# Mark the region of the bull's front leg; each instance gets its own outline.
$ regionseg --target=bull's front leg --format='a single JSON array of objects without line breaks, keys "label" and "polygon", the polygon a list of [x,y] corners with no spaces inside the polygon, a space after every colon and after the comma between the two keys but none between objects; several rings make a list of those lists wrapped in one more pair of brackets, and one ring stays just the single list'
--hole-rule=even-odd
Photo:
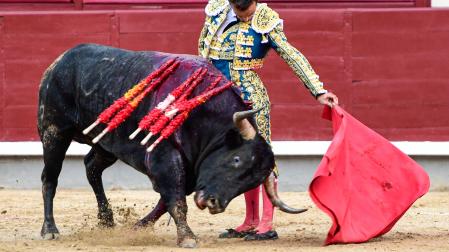
[{"label": "bull's front leg", "polygon": [[146,167],[150,167],[149,170],[150,177],[155,187],[160,194],[162,200],[165,205],[167,210],[174,220],[177,228],[177,242],[178,246],[186,248],[193,248],[197,246],[197,241],[196,237],[188,225],[187,220],[187,211],[188,209],[186,201],[186,171],[180,153],[168,143],[166,143],[158,147],[152,154],[152,157],[147,159]]},{"label": "bull's front leg", "polygon": [[177,237],[178,235],[177,242],[178,246],[185,248],[193,248],[197,246],[197,241],[196,237],[191,230],[187,223],[187,205],[185,197],[182,199],[177,199],[174,204],[170,204],[168,211],[173,218],[176,224],[177,230]]}]

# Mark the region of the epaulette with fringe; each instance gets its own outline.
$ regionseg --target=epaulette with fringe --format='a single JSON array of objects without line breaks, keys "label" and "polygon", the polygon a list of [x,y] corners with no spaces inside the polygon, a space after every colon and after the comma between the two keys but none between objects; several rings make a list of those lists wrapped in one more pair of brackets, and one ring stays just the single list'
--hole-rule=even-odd
[{"label": "epaulette with fringe", "polygon": [[207,5],[206,4],[205,11],[206,15],[211,17],[214,16],[218,15],[220,13],[224,10],[226,9],[226,8],[229,4],[228,0],[210,0]]},{"label": "epaulette with fringe", "polygon": [[258,4],[257,9],[255,13],[251,23],[252,29],[261,34],[266,34],[273,30],[276,26],[282,22],[282,21],[279,17],[278,13],[273,10],[264,3],[260,4]]}]

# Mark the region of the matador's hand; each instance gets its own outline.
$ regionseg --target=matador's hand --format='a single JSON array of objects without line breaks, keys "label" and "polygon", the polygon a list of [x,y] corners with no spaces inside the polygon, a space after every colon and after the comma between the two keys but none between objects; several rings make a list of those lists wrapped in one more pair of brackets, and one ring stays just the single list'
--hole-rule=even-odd
[{"label": "matador's hand", "polygon": [[333,107],[334,105],[338,105],[338,97],[334,94],[330,92],[323,94],[318,96],[317,100],[322,104],[325,105],[329,105],[327,106]]}]

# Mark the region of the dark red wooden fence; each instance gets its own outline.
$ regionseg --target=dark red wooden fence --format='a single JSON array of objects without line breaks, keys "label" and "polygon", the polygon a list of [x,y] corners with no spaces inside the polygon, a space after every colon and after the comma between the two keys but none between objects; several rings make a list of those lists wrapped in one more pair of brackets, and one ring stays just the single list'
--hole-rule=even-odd
[{"label": "dark red wooden fence", "polygon": [[[328,87],[339,95],[343,107],[367,125],[392,140],[449,140],[449,67],[447,63],[449,56],[449,10],[425,8],[347,9],[321,9],[277,8],[285,22],[285,29],[290,42],[305,54]],[[136,50],[156,50],[177,53],[196,53],[197,37],[204,18],[202,9],[113,10],[91,11],[0,11],[0,141],[22,141],[38,139],[36,131],[37,91],[41,76],[46,67],[63,51],[80,43],[98,43]],[[271,52],[261,73],[272,100],[273,140],[330,140],[330,124],[320,118],[321,106],[308,94],[288,67],[275,53]]]},{"label": "dark red wooden fence", "polygon": [[[202,8],[207,2],[207,0],[0,0],[0,9],[17,11],[18,10],[91,10],[95,9],[99,10],[112,9],[133,9],[176,8]],[[382,8],[409,7],[429,7],[431,0],[266,0],[261,2],[265,2],[276,8],[369,8],[367,7]]]}]

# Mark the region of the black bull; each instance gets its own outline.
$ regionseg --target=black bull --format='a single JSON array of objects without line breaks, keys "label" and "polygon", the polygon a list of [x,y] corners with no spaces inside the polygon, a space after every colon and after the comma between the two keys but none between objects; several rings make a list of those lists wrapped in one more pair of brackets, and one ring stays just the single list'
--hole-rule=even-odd
[{"label": "black bull", "polygon": [[[195,192],[195,202],[202,210],[207,206],[212,214],[222,212],[234,197],[260,184],[265,180],[273,203],[285,211],[296,212],[280,201],[272,186],[272,179],[267,179],[274,165],[274,157],[270,147],[259,134],[254,131],[254,122],[251,116],[254,112],[237,113],[247,109],[239,95],[238,91],[233,88],[226,91],[194,110],[182,126],[169,139],[162,142],[151,154],[147,154],[144,147],[139,144],[143,134],[132,142],[127,138],[135,129],[140,119],[160,102],[171,91],[186,79],[198,68],[205,67],[209,70],[204,81],[196,89],[192,95],[197,95],[221,73],[206,61],[198,57],[186,55],[175,55],[157,52],[135,52],[97,45],[80,45],[64,53],[44,73],[39,92],[38,128],[44,151],[44,168],[41,176],[45,218],[41,232],[43,238],[52,239],[59,233],[53,217],[53,200],[65,154],[72,140],[92,146],[84,161],[88,180],[93,189],[98,203],[100,225],[113,226],[113,214],[105,195],[101,176],[103,171],[119,159],[149,177],[155,190],[160,193],[160,199],[154,210],[135,225],[142,226],[154,223],[160,216],[168,211],[177,225],[178,245],[185,247],[196,246],[196,240],[186,221],[187,207],[185,196]],[[159,67],[162,63],[177,56],[181,62],[180,67],[154,92],[149,95],[137,108],[128,120],[106,136],[98,144],[92,144],[92,139],[102,131],[103,127],[98,127],[85,136],[81,132],[105,109],[135,84]],[[225,85],[225,78],[218,85]]]}]

